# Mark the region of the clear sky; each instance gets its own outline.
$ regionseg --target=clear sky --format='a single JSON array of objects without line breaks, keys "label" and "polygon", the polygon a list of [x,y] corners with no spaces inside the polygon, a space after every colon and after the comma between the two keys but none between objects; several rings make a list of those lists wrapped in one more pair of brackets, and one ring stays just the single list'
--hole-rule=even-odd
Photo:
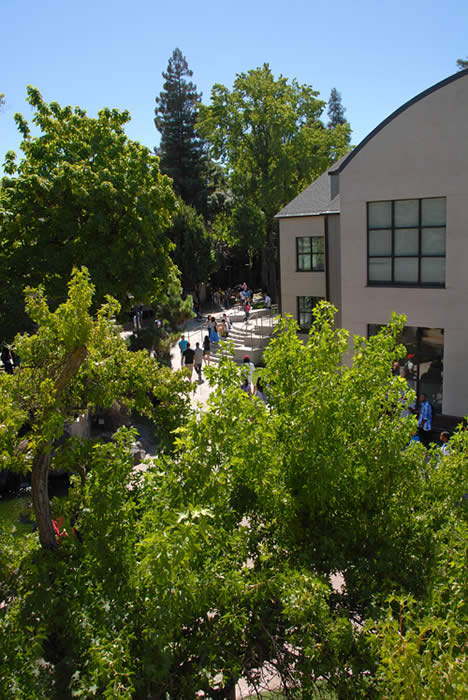
[{"label": "clear sky", "polygon": [[313,86],[326,101],[333,86],[339,90],[353,131],[352,142],[357,145],[371,130],[404,102],[456,71],[456,59],[468,56],[468,0],[398,0],[375,2],[368,0],[253,0],[219,1],[103,0],[0,0],[0,92],[5,93],[6,104],[0,115],[0,166],[7,150],[18,150],[20,140],[12,117],[19,111],[30,121],[31,109],[25,100],[26,84],[39,88],[45,100],[83,107],[92,117],[104,106],[129,110],[133,117],[126,134],[152,148],[160,141],[153,123],[155,100],[163,86],[162,73],[175,46],[180,48],[193,72],[193,79],[207,104],[213,84],[221,83],[231,88],[236,74],[269,63],[275,76],[281,75]]}]

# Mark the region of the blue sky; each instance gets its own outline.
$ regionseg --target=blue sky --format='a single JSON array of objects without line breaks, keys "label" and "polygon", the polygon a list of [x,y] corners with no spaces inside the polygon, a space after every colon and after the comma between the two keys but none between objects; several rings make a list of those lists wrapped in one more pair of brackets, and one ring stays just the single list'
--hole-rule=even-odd
[{"label": "blue sky", "polygon": [[456,71],[456,59],[468,56],[468,1],[396,0],[391,2],[302,0],[239,0],[232,2],[207,0],[168,2],[141,0],[45,0],[41,2],[0,0],[0,24],[3,30],[0,45],[0,92],[5,93],[6,105],[0,115],[0,165],[7,150],[19,150],[19,139],[13,119],[15,112],[22,112],[28,120],[33,116],[25,98],[28,83],[38,88],[46,100],[83,107],[91,117],[103,106],[129,110],[133,118],[126,130],[129,136],[153,148],[160,139],[153,122],[155,98],[162,88],[162,73],[174,48],[179,47],[186,57],[204,102],[209,102],[212,84],[221,83],[231,88],[236,75],[269,62],[274,74],[312,85],[326,101],[333,86],[339,90],[353,131],[352,142],[357,144],[390,113],[412,97]]}]

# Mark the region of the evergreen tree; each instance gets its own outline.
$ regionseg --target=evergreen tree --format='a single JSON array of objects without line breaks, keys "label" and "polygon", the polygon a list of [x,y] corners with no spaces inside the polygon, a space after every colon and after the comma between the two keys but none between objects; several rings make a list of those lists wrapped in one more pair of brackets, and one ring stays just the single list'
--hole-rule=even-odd
[{"label": "evergreen tree", "polygon": [[328,115],[330,120],[328,124],[328,128],[336,128],[336,126],[346,124],[347,121],[344,115],[346,111],[342,104],[342,100],[340,92],[338,92],[336,88],[332,88],[329,99],[328,104]]},{"label": "evergreen tree", "polygon": [[186,79],[192,77],[193,73],[188,67],[187,61],[180,50],[176,47],[168,63],[167,71],[162,73],[165,80],[162,93],[156,98],[155,119],[155,126],[161,134],[160,148],[156,150],[160,158],[160,170],[173,179],[175,192],[188,204],[193,206],[202,214],[206,214],[206,193],[203,174],[206,158],[204,145],[195,128],[201,96],[194,83]]}]

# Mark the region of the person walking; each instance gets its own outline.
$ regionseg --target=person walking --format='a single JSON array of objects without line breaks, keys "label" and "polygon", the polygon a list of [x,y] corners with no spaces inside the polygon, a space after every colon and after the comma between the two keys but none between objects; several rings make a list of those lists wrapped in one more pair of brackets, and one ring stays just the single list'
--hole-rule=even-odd
[{"label": "person walking", "polygon": [[195,352],[194,359],[194,365],[196,373],[197,371],[199,384],[203,383],[202,374],[202,366],[203,354],[204,354],[199,342],[196,342]]},{"label": "person walking", "polygon": [[222,319],[224,321],[226,330],[226,337],[229,337],[229,334],[232,327],[232,323],[226,313],[224,313]]},{"label": "person walking", "polygon": [[421,443],[422,442],[428,449],[430,441],[432,428],[432,406],[424,393],[420,394],[420,407],[418,419],[418,431]]},{"label": "person walking", "polygon": [[450,451],[450,447],[448,443],[449,443],[450,435],[448,431],[442,431],[440,435],[440,440],[441,444],[440,451],[442,455],[446,456],[448,455]]},{"label": "person walking", "polygon": [[205,337],[203,343],[203,358],[206,365],[210,365],[210,340],[209,335],[205,335]]},{"label": "person walking", "polygon": [[218,343],[219,341],[218,329],[215,317],[213,315],[211,319],[212,323],[209,334],[211,343]]},{"label": "person walking", "polygon": [[254,388],[254,395],[266,404],[267,400],[262,382],[260,375],[257,379],[257,380],[256,384]]},{"label": "person walking", "polygon": [[183,354],[185,366],[189,372],[190,382],[192,379],[195,352],[190,346],[189,341],[185,350]]},{"label": "person walking", "polygon": [[249,387],[249,394],[253,393],[252,392],[252,382],[253,374],[255,370],[255,365],[250,361],[250,357],[246,354],[243,359],[243,363],[241,371],[241,375],[243,379],[247,380]]},{"label": "person walking", "polygon": [[244,322],[248,322],[249,318],[250,310],[251,312],[251,307],[249,299],[247,299],[246,304],[245,302],[244,309],[245,315]]},{"label": "person walking", "polygon": [[188,341],[186,340],[184,335],[182,335],[178,344],[180,350],[181,362],[181,367],[183,366],[184,358],[184,353],[187,348],[188,344]]}]

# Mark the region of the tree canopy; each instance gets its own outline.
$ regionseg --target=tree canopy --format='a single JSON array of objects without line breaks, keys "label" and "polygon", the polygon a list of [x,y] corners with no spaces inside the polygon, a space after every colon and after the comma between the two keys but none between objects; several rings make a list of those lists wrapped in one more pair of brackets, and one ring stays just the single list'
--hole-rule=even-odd
[{"label": "tree canopy", "polygon": [[[285,319],[265,354],[264,383],[269,406],[241,391],[239,367],[227,356],[206,374],[216,386],[206,411],[182,418],[172,450],[159,454],[136,481],[129,448],[132,434],[121,430],[109,444],[75,446],[75,459],[90,466],[86,479],[75,478],[67,501],[61,507],[66,520],[73,514],[80,539],[70,536],[49,556],[23,555],[19,574],[3,581],[4,606],[0,610],[2,641],[0,687],[2,691],[48,696],[188,698],[203,694],[212,699],[233,697],[235,682],[242,676],[258,689],[264,664],[278,671],[287,697],[309,698],[326,691],[339,697],[464,697],[466,693],[466,509],[468,434],[462,429],[452,438],[450,455],[426,454],[422,445],[408,443],[417,421],[403,412],[413,398],[402,378],[392,376],[392,362],[404,352],[394,341],[405,319],[396,317],[372,339],[356,338],[352,365],[342,364],[348,349],[347,332],[335,328],[332,307],[324,303],[318,308],[307,344],[299,342],[296,323]],[[332,588],[331,575],[342,573],[344,586]]]},{"label": "tree canopy", "polygon": [[37,89],[28,87],[28,100],[34,111],[32,122],[40,134],[34,136],[22,114],[15,115],[17,126],[23,137],[21,147],[23,155],[18,163],[14,152],[6,153],[5,172],[0,189],[0,272],[4,291],[0,303],[2,334],[5,339],[24,327],[22,288],[43,284],[49,299],[56,303],[64,302],[67,292],[67,282],[74,266],[87,265],[96,287],[96,304],[104,301],[106,294],[112,294],[125,310],[135,302],[149,301],[154,297],[159,280],[167,279],[173,266],[170,256],[171,245],[166,233],[174,207],[174,196],[170,180],[160,173],[156,156],[140,144],[125,137],[124,127],[130,118],[128,112],[108,109],[101,110],[96,118],[91,118],[80,108],[62,107],[55,102],[47,104]]},{"label": "tree canopy", "polygon": [[[12,376],[0,372],[0,385],[3,399],[0,411],[1,434],[0,459],[3,468],[32,471],[32,495],[41,544],[47,548],[56,547],[56,542],[51,523],[47,485],[48,471],[59,460],[62,466],[69,465],[66,458],[67,448],[60,449],[55,446],[63,436],[66,423],[93,407],[110,408],[116,400],[130,409],[135,408],[157,421],[157,416],[176,414],[186,406],[182,385],[172,378],[170,384],[174,392],[168,412],[154,401],[166,393],[170,369],[161,367],[145,352],[129,352],[120,336],[114,317],[118,311],[118,302],[109,297],[94,319],[90,314],[94,287],[89,281],[87,269],[74,272],[69,284],[69,298],[54,311],[50,311],[43,288],[26,289],[26,309],[37,329],[33,335],[25,334],[16,338],[14,346],[22,364]],[[171,444],[171,435],[164,432],[177,425],[178,419],[172,425],[170,420],[164,424],[162,443]],[[71,459],[71,468],[74,472],[79,465],[73,463],[74,454]]]},{"label": "tree canopy", "polygon": [[464,70],[468,68],[468,57],[467,59],[463,59],[459,58],[456,62],[459,70]]},{"label": "tree canopy", "polygon": [[[210,105],[200,106],[199,130],[209,142],[213,157],[222,161],[227,168],[230,186],[234,196],[232,234],[236,233],[239,241],[244,239],[244,232],[264,220],[258,232],[262,245],[255,241],[254,248],[263,251],[264,283],[270,285],[275,266],[275,232],[274,215],[306,186],[317,177],[336,159],[345,153],[348,147],[349,125],[340,125],[331,130],[325,128],[320,120],[325,104],[311,86],[298,84],[296,80],[289,81],[282,76],[276,79],[267,63],[261,67],[236,76],[232,90],[218,83],[212,88]],[[246,220],[241,212],[248,214]]]}]

